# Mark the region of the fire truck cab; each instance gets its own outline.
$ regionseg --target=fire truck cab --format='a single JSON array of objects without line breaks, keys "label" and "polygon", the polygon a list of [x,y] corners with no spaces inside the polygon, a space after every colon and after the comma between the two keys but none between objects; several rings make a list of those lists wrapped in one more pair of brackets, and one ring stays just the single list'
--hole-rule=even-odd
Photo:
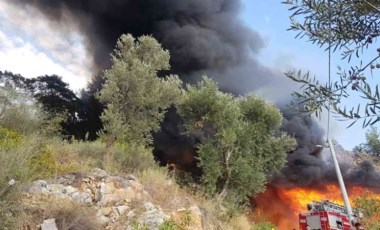
[{"label": "fire truck cab", "polygon": [[302,230],[350,230],[352,229],[349,218],[348,218],[345,207],[334,203],[327,200],[322,200],[321,202],[315,201],[311,204],[307,205],[308,212],[299,214],[299,229]]}]

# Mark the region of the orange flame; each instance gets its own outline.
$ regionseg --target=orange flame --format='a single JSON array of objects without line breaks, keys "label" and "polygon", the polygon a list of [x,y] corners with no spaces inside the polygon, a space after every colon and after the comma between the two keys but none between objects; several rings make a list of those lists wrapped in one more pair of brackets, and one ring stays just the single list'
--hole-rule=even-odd
[{"label": "orange flame", "polygon": [[[273,186],[269,186],[266,191],[255,198],[253,202],[256,207],[256,210],[254,214],[254,220],[259,221],[267,220],[277,225],[278,229],[298,229],[298,213],[306,211],[306,206],[314,200],[319,201],[328,199],[327,200],[343,205],[343,201],[339,187],[335,185],[327,185],[324,189],[306,188],[278,188]],[[351,199],[362,195],[367,189],[363,187],[351,187],[348,192]],[[380,194],[375,196],[380,199]]]}]

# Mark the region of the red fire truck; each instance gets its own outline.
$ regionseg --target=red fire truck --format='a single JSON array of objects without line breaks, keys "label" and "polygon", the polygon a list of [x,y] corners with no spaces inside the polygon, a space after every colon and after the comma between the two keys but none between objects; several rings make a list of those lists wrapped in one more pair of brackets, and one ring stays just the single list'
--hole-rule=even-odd
[{"label": "red fire truck", "polygon": [[[299,222],[300,230],[349,230],[353,229],[348,217],[345,207],[334,203],[327,200],[322,200],[321,202],[315,201],[311,204],[307,205],[308,212],[299,214]],[[359,222],[355,221],[356,229],[362,229]],[[357,218],[362,216],[358,211],[353,214]]]}]

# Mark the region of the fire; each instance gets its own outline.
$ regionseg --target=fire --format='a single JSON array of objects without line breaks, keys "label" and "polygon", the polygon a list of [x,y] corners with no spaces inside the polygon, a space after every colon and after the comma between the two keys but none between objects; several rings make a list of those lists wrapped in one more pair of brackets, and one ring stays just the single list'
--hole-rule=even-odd
[{"label": "fire", "polygon": [[[339,187],[335,185],[326,185],[323,189],[309,188],[280,188],[272,186],[269,186],[266,191],[255,198],[253,202],[256,207],[254,215],[254,220],[259,221],[267,220],[277,225],[279,229],[298,229],[298,214],[301,212],[307,211],[306,206],[314,200],[319,201],[327,199],[328,200],[343,205],[343,200],[341,196],[341,192]],[[361,195],[368,190],[363,187],[351,187],[348,192],[351,199]],[[380,199],[380,194],[375,196]]]}]

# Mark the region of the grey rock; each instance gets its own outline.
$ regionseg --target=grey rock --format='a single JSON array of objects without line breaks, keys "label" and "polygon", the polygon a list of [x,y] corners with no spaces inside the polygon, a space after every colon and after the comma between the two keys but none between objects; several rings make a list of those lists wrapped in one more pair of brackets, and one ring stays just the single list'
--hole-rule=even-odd
[{"label": "grey rock", "polygon": [[122,206],[117,206],[116,209],[119,214],[119,215],[123,215],[129,208],[129,207],[125,205],[120,205]]},{"label": "grey rock", "polygon": [[78,191],[77,189],[71,186],[66,186],[63,192],[65,194],[70,194],[74,193]]},{"label": "grey rock", "polygon": [[98,168],[96,168],[92,170],[92,172],[94,175],[95,176],[99,178],[104,178],[108,176],[107,172],[106,174],[106,171],[103,170]]},{"label": "grey rock", "polygon": [[62,177],[61,177],[56,181],[60,184],[65,185],[69,185],[73,184],[76,178],[76,175],[72,174],[67,174],[69,175],[66,175]]},{"label": "grey rock", "polygon": [[128,218],[132,218],[136,216],[135,212],[132,210],[128,212],[127,216]]},{"label": "grey rock", "polygon": [[38,180],[34,182],[29,186],[29,191],[32,192],[44,192],[44,193],[48,192],[48,185],[47,181],[43,180]]},{"label": "grey rock", "polygon": [[128,180],[130,180],[134,181],[139,182],[139,181],[134,175],[130,174],[126,176],[127,181]]},{"label": "grey rock", "polygon": [[169,216],[165,214],[160,210],[159,209],[155,209],[155,210],[148,211],[142,214],[142,215],[139,219],[139,223],[143,226],[148,226],[149,229],[154,230],[158,230],[159,228],[166,219],[169,219]]},{"label": "grey rock", "polygon": [[92,198],[90,194],[83,192],[74,192],[71,196],[73,200],[79,202],[79,203],[90,204],[92,203]]},{"label": "grey rock", "polygon": [[147,211],[151,211],[156,210],[155,206],[150,202],[144,202],[144,206]]},{"label": "grey rock", "polygon": [[46,219],[46,221],[45,219],[41,225],[41,230],[58,230],[58,229],[56,225],[55,219]]}]

